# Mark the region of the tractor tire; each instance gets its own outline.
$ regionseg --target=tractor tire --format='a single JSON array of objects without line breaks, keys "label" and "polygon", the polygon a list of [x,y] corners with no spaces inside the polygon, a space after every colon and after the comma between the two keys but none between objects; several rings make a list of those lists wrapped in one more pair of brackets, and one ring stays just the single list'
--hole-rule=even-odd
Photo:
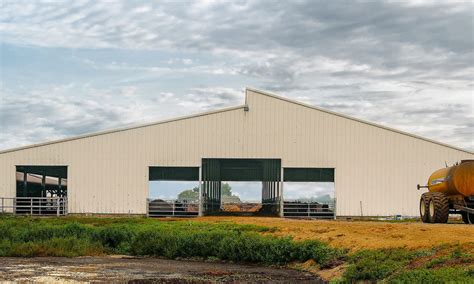
[{"label": "tractor tire", "polygon": [[431,198],[431,193],[429,192],[425,192],[427,193],[423,193],[420,199],[420,217],[422,222],[425,223],[430,223],[429,212],[429,205]]},{"label": "tractor tire", "polygon": [[474,224],[474,214],[471,214],[466,212],[462,212],[461,215],[462,215],[462,219],[465,224]]},{"label": "tractor tire", "polygon": [[431,195],[431,199],[429,205],[429,210],[430,222],[433,223],[447,223],[449,214],[449,202],[445,194],[440,192],[432,192]]}]

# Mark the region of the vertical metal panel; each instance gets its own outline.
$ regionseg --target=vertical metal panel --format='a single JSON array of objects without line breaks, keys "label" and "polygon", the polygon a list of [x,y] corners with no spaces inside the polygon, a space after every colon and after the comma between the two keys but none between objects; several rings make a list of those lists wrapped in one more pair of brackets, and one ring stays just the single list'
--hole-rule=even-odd
[{"label": "vertical metal panel", "polygon": [[[361,200],[365,215],[418,215],[418,200],[421,192],[416,190],[416,183],[424,184],[431,172],[447,163],[451,164],[462,159],[474,159],[472,154],[329,113],[249,90],[246,98],[249,111],[238,108],[124,131],[114,132],[9,152],[0,153],[0,196],[11,197],[16,195],[15,165],[68,165],[68,210],[72,213],[115,213],[146,214],[146,199],[148,195],[148,166],[184,166],[199,167],[202,158],[269,158],[282,159],[282,167],[337,168],[336,181],[337,215],[359,215]],[[281,183],[279,191],[284,191]]]}]

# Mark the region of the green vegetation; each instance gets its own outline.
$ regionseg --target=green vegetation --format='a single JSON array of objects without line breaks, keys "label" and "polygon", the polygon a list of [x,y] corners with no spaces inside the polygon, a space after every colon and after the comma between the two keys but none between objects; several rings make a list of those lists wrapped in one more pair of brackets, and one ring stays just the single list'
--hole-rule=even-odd
[{"label": "green vegetation", "polygon": [[442,245],[429,250],[419,250],[411,251],[403,248],[393,249],[365,250],[360,251],[348,257],[349,265],[343,276],[343,282],[372,281],[382,280],[391,283],[474,283],[474,257],[471,253],[463,252],[460,245],[452,246]]},{"label": "green vegetation", "polygon": [[405,271],[398,274],[391,279],[390,282],[395,283],[474,283],[474,269],[465,269],[457,267],[456,268],[450,267],[444,267],[446,268],[434,269],[418,269],[409,271]]},{"label": "green vegetation", "polygon": [[[178,198],[177,199],[181,201],[185,200],[188,201],[197,201],[199,198],[199,187],[195,187],[191,189],[184,190],[178,194]],[[221,190],[221,196],[223,200],[230,200],[233,202],[241,203],[239,196],[233,194],[231,186],[227,183],[222,183]]]},{"label": "green vegetation", "polygon": [[404,267],[414,257],[414,253],[403,249],[384,249],[380,250],[362,250],[349,257],[349,263],[351,264],[346,271],[345,276],[346,279],[351,281],[358,280],[378,280],[383,279]]},{"label": "green vegetation", "polygon": [[194,188],[186,190],[184,190],[178,194],[178,198],[177,199],[181,201],[185,200],[186,201],[197,201],[199,198],[199,187],[194,187]]},{"label": "green vegetation", "polygon": [[171,258],[193,258],[282,265],[290,263],[303,263],[309,260],[314,260],[320,268],[329,268],[343,263],[346,268],[344,273],[339,281],[344,283],[381,281],[391,283],[442,283],[449,282],[474,283],[474,258],[472,244],[466,248],[459,245],[443,245],[424,250],[392,249],[362,250],[348,255],[346,250],[333,248],[317,240],[295,241],[289,237],[276,237],[271,235],[277,230],[275,228],[252,225],[238,225],[231,222],[209,223],[190,221],[163,221],[146,218],[25,218],[0,216],[0,256],[69,256],[122,254]]},{"label": "green vegetation", "polygon": [[0,223],[0,256],[69,256],[115,254],[123,254],[164,257],[168,258],[189,257],[196,257],[255,263],[276,264],[284,264],[294,261],[305,261],[312,259],[324,267],[332,265],[344,256],[345,250],[332,248],[319,241],[311,241],[297,242],[288,237],[284,238],[268,236],[260,233],[271,232],[272,228],[250,225],[236,225],[231,223],[217,224],[200,223],[187,221],[181,222],[164,222],[151,219],[139,218],[135,219],[59,218],[44,219],[38,218],[1,218]]}]

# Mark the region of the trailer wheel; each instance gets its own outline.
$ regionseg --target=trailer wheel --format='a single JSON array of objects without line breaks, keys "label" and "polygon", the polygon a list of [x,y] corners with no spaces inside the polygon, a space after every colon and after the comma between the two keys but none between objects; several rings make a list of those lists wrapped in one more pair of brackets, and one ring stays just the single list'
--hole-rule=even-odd
[{"label": "trailer wheel", "polygon": [[445,194],[440,192],[432,192],[431,194],[431,198],[429,204],[429,212],[430,222],[433,223],[447,223],[449,214],[449,202]]},{"label": "trailer wheel", "polygon": [[466,212],[463,212],[461,213],[463,221],[465,224],[474,224],[474,214],[471,214]]},{"label": "trailer wheel", "polygon": [[431,197],[431,193],[429,192],[425,192],[427,193],[423,193],[420,199],[420,216],[423,223],[429,223],[430,221],[429,209],[429,205]]}]

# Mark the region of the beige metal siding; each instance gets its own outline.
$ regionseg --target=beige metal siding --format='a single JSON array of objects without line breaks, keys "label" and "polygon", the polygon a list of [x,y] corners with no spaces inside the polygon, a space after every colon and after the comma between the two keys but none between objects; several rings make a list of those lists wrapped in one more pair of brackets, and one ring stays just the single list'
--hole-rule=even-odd
[{"label": "beige metal siding", "polygon": [[69,213],[116,213],[145,214],[148,191],[148,166],[200,166],[201,158],[281,158],[283,167],[336,167],[336,182],[337,214],[341,216],[348,215],[360,215],[362,209],[364,215],[417,215],[420,192],[416,190],[416,183],[424,184],[432,171],[443,166],[445,161],[450,164],[463,159],[473,159],[473,154],[330,113],[248,89],[246,100],[249,112],[239,107],[204,115],[90,136],[8,152],[0,153],[0,196],[15,196],[15,165],[68,165],[68,185]]},{"label": "beige metal siding", "polygon": [[[281,153],[283,167],[333,167],[337,169],[335,182],[338,215],[360,215],[362,202],[362,213],[366,216],[402,214],[414,216],[418,214],[418,203],[421,192],[416,190],[416,183],[424,184],[432,171],[443,166],[445,162],[451,164],[462,159],[473,159],[472,153],[461,151],[379,127],[316,110],[311,108],[266,96],[252,94],[247,98],[251,109],[249,115],[255,118],[250,124],[260,127],[260,131],[264,133],[281,126],[280,137],[268,145],[259,145],[258,153],[271,156],[272,152],[264,150],[278,147],[277,152]],[[259,123],[259,116],[265,116],[265,112],[280,113],[276,120],[269,124]]]}]

